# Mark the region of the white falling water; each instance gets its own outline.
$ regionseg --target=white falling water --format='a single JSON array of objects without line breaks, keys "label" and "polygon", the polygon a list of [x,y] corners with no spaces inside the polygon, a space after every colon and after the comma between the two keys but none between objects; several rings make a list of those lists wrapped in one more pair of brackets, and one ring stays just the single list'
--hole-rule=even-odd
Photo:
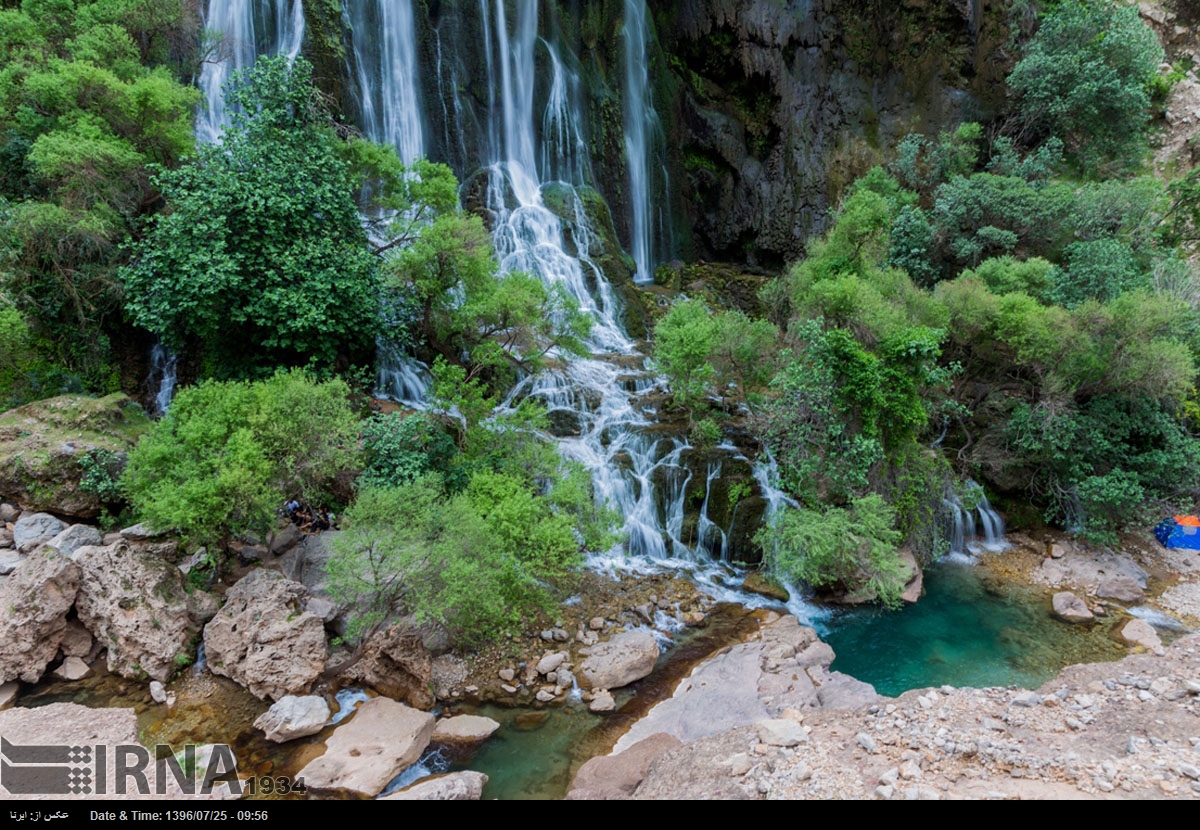
[{"label": "white falling water", "polygon": [[216,143],[229,122],[224,95],[224,86],[234,73],[250,67],[260,55],[286,55],[292,60],[299,54],[305,33],[305,20],[301,0],[210,0],[204,18],[205,31],[220,39],[204,63],[197,84],[205,97],[197,115],[196,138],[203,143]]},{"label": "white falling water", "polygon": [[660,130],[651,95],[646,50],[648,40],[646,0],[624,0],[625,85],[623,99],[626,161],[629,172],[630,200],[632,211],[631,253],[636,264],[635,280],[647,283],[653,279],[653,215],[651,203],[652,163],[652,139]]},{"label": "white falling water", "polygon": [[966,487],[976,504],[975,508],[967,508],[956,493],[950,492],[943,500],[943,506],[949,518],[949,528],[950,556],[957,558],[972,557],[983,551],[1000,552],[1010,547],[1004,536],[1004,520],[990,505],[981,487],[975,481],[967,480]]},{"label": "white falling water", "polygon": [[167,411],[174,396],[177,378],[177,356],[158,341],[151,350],[151,364],[148,385],[153,394],[153,414],[159,416],[164,415]]},{"label": "white falling water", "polygon": [[354,0],[345,5],[346,20],[352,34],[354,74],[358,84],[363,132],[373,141],[394,146],[403,162],[410,164],[425,151],[417,78],[415,25],[411,0]]}]

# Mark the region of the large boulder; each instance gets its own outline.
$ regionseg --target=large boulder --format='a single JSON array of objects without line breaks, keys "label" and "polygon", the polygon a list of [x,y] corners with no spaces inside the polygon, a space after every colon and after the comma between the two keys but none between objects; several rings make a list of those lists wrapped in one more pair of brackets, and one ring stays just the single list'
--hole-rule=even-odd
[{"label": "large boulder", "polygon": [[346,790],[370,797],[378,795],[397,774],[417,761],[430,742],[435,726],[435,717],[384,697],[367,700],[348,722],[338,727],[327,741],[325,754],[309,763],[299,774],[309,788],[318,792]]},{"label": "large boulder", "polygon": [[193,603],[184,587],[182,576],[178,568],[145,550],[120,541],[108,546],[84,546],[75,552],[73,559],[82,570],[83,578],[76,608],[81,622],[107,649],[109,670],[130,678],[146,677],[165,682],[181,667],[191,662],[192,644],[200,630],[199,622],[192,611]]},{"label": "large boulder", "polygon": [[227,677],[244,686],[261,699],[306,694],[323,669],[328,655],[323,623],[318,617],[303,610],[308,591],[303,586],[271,571],[256,569],[228,590],[224,607],[205,627],[204,640],[209,668],[213,673]]},{"label": "large boulder", "polygon": [[420,633],[399,623],[375,634],[365,645],[362,659],[350,666],[342,675],[343,680],[368,685],[384,695],[419,709],[431,709],[436,701],[430,687],[432,671],[432,657],[423,644]]},{"label": "large boulder", "polygon": [[309,696],[285,696],[273,705],[254,722],[254,727],[264,731],[267,739],[277,743],[281,743],[319,733],[329,721],[331,712],[329,705],[323,697],[313,695]]},{"label": "large boulder", "polygon": [[37,682],[56,655],[68,630],[67,615],[75,601],[80,587],[81,571],[76,564],[53,548],[43,547],[31,555],[18,571],[6,580],[0,591],[0,684],[19,679],[28,683]]},{"label": "large boulder", "polygon": [[486,741],[501,726],[498,722],[488,717],[469,715],[459,715],[437,721],[432,739],[435,743],[459,746],[473,746]]},{"label": "large boulder", "polygon": [[100,546],[104,543],[100,531],[90,525],[74,524],[59,533],[46,543],[55,548],[65,555],[71,556],[79,549],[86,546]]},{"label": "large boulder", "polygon": [[106,504],[93,488],[85,489],[80,484],[85,472],[80,460],[89,455],[102,461],[110,476],[118,476],[128,453],[151,426],[151,421],[139,406],[122,393],[104,397],[66,396],[35,402],[0,415],[0,492],[29,510],[46,510],[56,514],[84,518],[95,518]]},{"label": "large boulder", "polygon": [[659,648],[652,635],[643,631],[632,631],[616,635],[611,640],[591,647],[591,652],[581,665],[580,675],[589,689],[611,689],[625,686],[650,674],[660,654]]}]

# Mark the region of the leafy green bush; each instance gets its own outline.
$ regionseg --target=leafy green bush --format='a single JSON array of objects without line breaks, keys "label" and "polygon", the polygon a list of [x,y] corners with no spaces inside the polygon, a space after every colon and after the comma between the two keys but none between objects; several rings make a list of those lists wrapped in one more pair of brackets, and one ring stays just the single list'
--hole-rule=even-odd
[{"label": "leafy green bush", "polygon": [[426,415],[395,412],[373,417],[363,424],[363,446],[365,467],[358,483],[365,487],[389,487],[410,483],[432,472],[445,477],[449,474],[458,451],[452,439],[437,421]]},{"label": "leafy green bush", "polygon": [[1140,19],[1138,7],[1101,0],[1064,0],[1047,12],[1024,55],[1007,80],[1020,97],[1020,111],[1025,122],[1048,135],[1060,136],[1083,169],[1096,170],[1109,158],[1125,167],[1140,162],[1153,87],[1164,53],[1155,35]]},{"label": "leafy green bush", "polygon": [[878,494],[872,494],[853,501],[848,509],[832,507],[825,510],[789,509],[781,512],[771,524],[756,535],[756,541],[763,547],[765,559],[773,573],[787,582],[804,582],[818,588],[839,588],[852,593],[869,595],[884,606],[895,607],[905,584],[896,551],[903,536],[894,529],[895,513]]},{"label": "leafy green bush", "polygon": [[700,300],[682,300],[673,304],[667,313],[656,325],[654,331],[654,356],[656,363],[668,380],[673,402],[691,415],[708,392],[716,371],[709,360],[718,336],[718,327],[705,303]]},{"label": "leafy green bush", "polygon": [[199,544],[226,547],[233,535],[252,531],[263,536],[274,523],[276,511],[289,496],[318,505],[330,503],[358,466],[358,424],[348,401],[349,390],[342,381],[315,382],[303,372],[292,371],[261,382],[207,382],[180,391],[167,414],[132,452],[121,483],[138,517],[159,529],[177,529],[186,540]]},{"label": "leafy green bush", "polygon": [[444,625],[459,645],[477,645],[518,627],[525,618],[549,605],[548,581],[557,580],[579,563],[579,546],[567,517],[553,513],[550,502],[534,495],[519,480],[492,472],[477,473],[464,493],[447,500],[436,476],[427,476],[393,488],[366,487],[345,516],[346,531],[334,543],[335,554],[326,566],[330,594],[352,609],[348,639],[361,641],[399,612]]}]

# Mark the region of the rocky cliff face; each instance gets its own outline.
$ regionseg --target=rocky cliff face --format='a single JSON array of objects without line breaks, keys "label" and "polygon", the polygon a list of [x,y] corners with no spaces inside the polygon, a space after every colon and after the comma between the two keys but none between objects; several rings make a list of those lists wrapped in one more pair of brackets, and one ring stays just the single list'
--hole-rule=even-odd
[{"label": "rocky cliff face", "polygon": [[[1003,105],[1009,34],[1023,23],[1008,0],[647,0],[646,95],[660,123],[648,125],[650,200],[655,212],[655,260],[707,258],[777,267],[801,255],[805,238],[821,228],[843,189],[909,131],[937,132],[965,118],[989,118]],[[514,32],[520,5],[536,2],[538,41],[532,58],[537,68],[533,98],[540,141],[555,134],[554,151],[537,160],[542,181],[562,180],[595,188],[607,200],[621,245],[631,252],[632,214],[625,109],[628,97],[625,0],[585,3],[539,0],[461,4],[435,1],[414,4],[415,69],[425,156],[451,165],[464,183],[464,203],[477,210],[483,204],[471,182],[492,161],[504,130],[497,96],[503,64],[496,42],[499,20]],[[310,52],[323,88],[334,94],[351,120],[362,121],[364,91],[355,79],[356,62],[375,45],[351,30],[330,0],[305,0]],[[546,102],[556,95],[565,101],[566,119],[550,116]]]},{"label": "rocky cliff face", "polygon": [[1013,23],[1007,2],[983,0],[907,0],[901,4],[879,0],[751,0],[689,0],[654,5],[663,48],[681,82],[672,117],[674,138],[668,142],[681,185],[697,256],[779,265],[801,254],[805,238],[822,227],[845,187],[872,166],[886,160],[886,150],[909,131],[935,132],[965,119],[990,117],[1002,102],[1010,59],[1003,47]]}]

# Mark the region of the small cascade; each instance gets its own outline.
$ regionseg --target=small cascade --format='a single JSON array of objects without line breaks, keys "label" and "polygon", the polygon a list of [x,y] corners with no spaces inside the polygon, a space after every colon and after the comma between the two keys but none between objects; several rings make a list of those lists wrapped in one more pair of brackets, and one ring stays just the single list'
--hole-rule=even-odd
[{"label": "small cascade", "polygon": [[662,132],[652,98],[646,49],[650,34],[645,0],[624,0],[624,19],[625,73],[623,96],[624,112],[624,137],[626,161],[629,172],[629,196],[632,209],[631,252],[636,265],[635,279],[639,282],[653,281],[655,224],[652,200],[653,176],[657,146],[663,142]]},{"label": "small cascade", "polygon": [[193,665],[192,670],[193,675],[198,677],[208,670],[205,645],[202,641],[198,646],[196,659]]},{"label": "small cascade", "polygon": [[949,524],[950,557],[971,557],[985,550],[989,552],[1000,552],[1010,547],[1004,537],[1004,520],[990,505],[982,488],[975,482],[968,479],[965,490],[976,506],[968,508],[957,493],[949,492],[942,500]]},{"label": "small cascade", "polygon": [[150,372],[148,380],[148,387],[152,393],[153,416],[161,416],[165,414],[174,396],[177,378],[177,356],[158,341],[152,348],[150,359]]},{"label": "small cascade", "polygon": [[395,401],[413,409],[423,409],[427,408],[428,392],[432,380],[428,367],[395,344],[381,338],[377,340],[376,365],[376,386],[374,392],[376,397]]},{"label": "small cascade", "polygon": [[339,707],[338,711],[332,715],[329,725],[335,725],[346,719],[355,712],[359,704],[368,701],[370,697],[365,690],[357,688],[343,688],[336,693],[335,699]]},{"label": "small cascade", "polygon": [[216,53],[204,62],[197,85],[205,97],[198,113],[195,132],[197,140],[203,143],[216,143],[229,122],[229,115],[225,107],[224,85],[237,72],[252,66],[260,55],[286,55],[292,60],[299,54],[305,34],[305,22],[302,0],[210,0],[204,18],[205,30],[221,36]]},{"label": "small cascade", "polygon": [[709,463],[706,479],[705,495],[698,519],[697,528],[697,546],[707,552],[713,559],[728,562],[729,558],[726,532],[710,520],[708,516],[708,508],[711,495],[713,481],[720,476],[723,464],[722,460]]},{"label": "small cascade", "polygon": [[357,84],[362,130],[373,141],[394,146],[403,162],[410,164],[424,152],[423,130],[417,80],[415,25],[411,0],[357,0],[344,5],[346,24],[351,33],[351,74]]}]

